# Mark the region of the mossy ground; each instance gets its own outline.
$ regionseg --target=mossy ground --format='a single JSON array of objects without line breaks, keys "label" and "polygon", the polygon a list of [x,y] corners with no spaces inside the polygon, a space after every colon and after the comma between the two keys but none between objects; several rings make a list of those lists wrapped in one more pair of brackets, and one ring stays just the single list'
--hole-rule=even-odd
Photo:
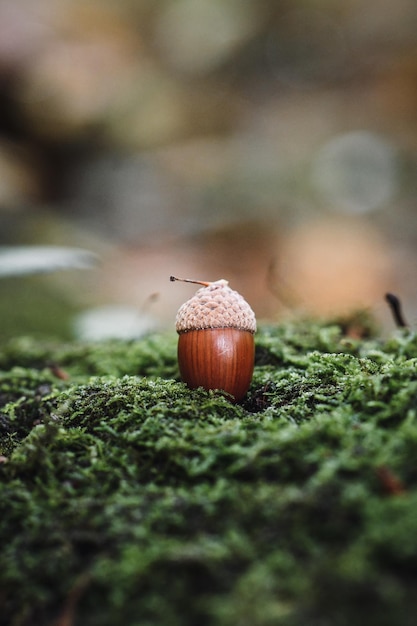
[{"label": "mossy ground", "polygon": [[234,405],[219,393],[189,390],[178,379],[175,335],[153,335],[136,342],[111,342],[95,345],[50,345],[25,338],[9,342],[0,349],[0,542],[0,623],[9,626],[288,626],[385,626],[414,624],[417,601],[417,335],[411,332],[394,333],[390,340],[374,339],[354,325],[299,322],[261,329],[256,338],[257,354],[253,383],[244,404]]}]

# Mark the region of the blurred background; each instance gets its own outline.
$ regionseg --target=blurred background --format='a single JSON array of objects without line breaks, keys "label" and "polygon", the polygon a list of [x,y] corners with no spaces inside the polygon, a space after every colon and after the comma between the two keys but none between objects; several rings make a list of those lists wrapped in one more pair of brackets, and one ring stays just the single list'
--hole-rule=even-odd
[{"label": "blurred background", "polygon": [[194,286],[169,282],[169,274],[205,280],[224,278],[250,302],[259,320],[279,321],[293,315],[344,315],[357,308],[370,310],[387,328],[394,326],[383,296],[387,290],[401,296],[410,325],[417,324],[417,6],[412,0],[203,0],[0,0],[0,246],[67,246],[87,249],[100,256],[100,263],[91,269],[53,272],[47,275],[0,278],[0,340],[20,333],[68,337],[137,336],[151,328],[173,328],[177,307],[194,293]]}]

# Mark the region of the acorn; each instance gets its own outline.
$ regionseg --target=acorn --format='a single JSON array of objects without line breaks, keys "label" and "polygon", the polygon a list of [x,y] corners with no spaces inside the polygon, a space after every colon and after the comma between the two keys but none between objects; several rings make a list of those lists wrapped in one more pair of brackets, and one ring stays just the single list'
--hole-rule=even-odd
[{"label": "acorn", "polygon": [[256,328],[256,321],[254,313],[249,305],[240,294],[230,288],[227,281],[223,279],[212,282],[182,279],[171,276],[170,281],[178,280],[202,285],[195,295],[179,308],[176,318],[176,329],[179,335],[178,348],[178,358],[180,373],[183,381],[191,388],[203,387],[207,390],[214,389],[224,390],[236,402],[242,401],[252,381],[255,354],[254,335]]}]

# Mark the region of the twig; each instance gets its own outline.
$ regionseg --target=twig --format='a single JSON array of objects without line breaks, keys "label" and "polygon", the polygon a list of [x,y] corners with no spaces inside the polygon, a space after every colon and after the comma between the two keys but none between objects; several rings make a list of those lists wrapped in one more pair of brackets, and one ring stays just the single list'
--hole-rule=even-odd
[{"label": "twig", "polygon": [[407,328],[408,326],[407,322],[406,322],[402,312],[402,308],[401,303],[398,297],[391,293],[387,293],[385,296],[385,300],[386,300],[390,308],[396,325],[400,328]]}]

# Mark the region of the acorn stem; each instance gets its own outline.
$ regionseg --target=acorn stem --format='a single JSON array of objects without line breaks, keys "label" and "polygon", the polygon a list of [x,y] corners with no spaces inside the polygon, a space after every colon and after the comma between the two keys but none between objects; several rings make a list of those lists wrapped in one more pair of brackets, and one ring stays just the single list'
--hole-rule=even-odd
[{"label": "acorn stem", "polygon": [[207,287],[208,286],[212,284],[211,282],[202,281],[189,279],[174,277],[176,276],[170,276],[170,281],[178,281],[196,284],[202,285]]}]

